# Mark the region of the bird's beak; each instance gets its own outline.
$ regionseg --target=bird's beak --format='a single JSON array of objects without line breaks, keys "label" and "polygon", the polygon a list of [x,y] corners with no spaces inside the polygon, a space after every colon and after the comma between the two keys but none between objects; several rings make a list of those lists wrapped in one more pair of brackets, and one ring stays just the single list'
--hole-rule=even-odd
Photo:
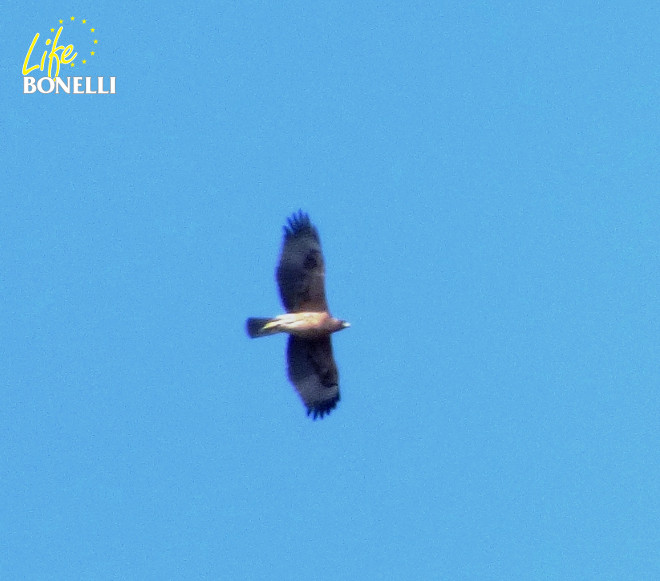
[{"label": "bird's beak", "polygon": [[351,326],[349,322],[345,321],[343,321],[342,324],[342,328],[347,328]]}]

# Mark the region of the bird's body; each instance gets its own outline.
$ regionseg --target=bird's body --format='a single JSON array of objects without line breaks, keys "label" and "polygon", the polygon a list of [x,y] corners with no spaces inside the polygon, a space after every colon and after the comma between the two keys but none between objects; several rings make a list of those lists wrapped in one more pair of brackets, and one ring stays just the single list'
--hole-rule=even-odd
[{"label": "bird's body", "polygon": [[282,301],[287,313],[271,318],[249,318],[246,323],[248,335],[253,338],[280,333],[289,333],[287,349],[288,375],[306,405],[308,415],[321,418],[335,408],[340,398],[338,384],[338,375],[329,335],[350,325],[346,322],[331,316],[327,306],[324,284],[325,271],[318,233],[306,214],[300,212],[291,216],[285,229],[284,241],[276,276]]},{"label": "bird's body", "polygon": [[248,334],[253,338],[284,332],[304,339],[316,339],[350,326],[347,322],[334,318],[326,312],[301,312],[299,313],[286,313],[270,319],[266,318],[248,318],[247,323]]}]

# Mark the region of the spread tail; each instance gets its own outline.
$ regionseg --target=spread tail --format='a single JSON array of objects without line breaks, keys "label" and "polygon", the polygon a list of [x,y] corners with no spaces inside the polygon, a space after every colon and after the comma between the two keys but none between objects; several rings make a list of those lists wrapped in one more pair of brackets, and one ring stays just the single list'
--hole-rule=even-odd
[{"label": "spread tail", "polygon": [[256,338],[275,334],[280,332],[278,324],[270,325],[268,324],[274,323],[276,319],[270,318],[248,318],[246,322],[246,327],[248,335],[252,338]]}]

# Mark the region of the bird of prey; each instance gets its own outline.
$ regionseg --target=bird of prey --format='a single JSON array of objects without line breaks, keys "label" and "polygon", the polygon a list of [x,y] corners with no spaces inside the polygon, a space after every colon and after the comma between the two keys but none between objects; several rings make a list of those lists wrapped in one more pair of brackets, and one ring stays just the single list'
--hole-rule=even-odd
[{"label": "bird of prey", "polygon": [[291,216],[284,228],[283,244],[276,276],[281,299],[287,313],[271,318],[248,318],[246,322],[247,332],[251,338],[261,337],[279,333],[289,333],[287,349],[288,377],[298,392],[307,410],[307,416],[322,418],[335,408],[340,398],[337,367],[333,356],[330,334],[350,326],[348,322],[332,317],[329,312],[325,294],[325,269],[318,231],[312,224],[307,214],[301,211]]}]

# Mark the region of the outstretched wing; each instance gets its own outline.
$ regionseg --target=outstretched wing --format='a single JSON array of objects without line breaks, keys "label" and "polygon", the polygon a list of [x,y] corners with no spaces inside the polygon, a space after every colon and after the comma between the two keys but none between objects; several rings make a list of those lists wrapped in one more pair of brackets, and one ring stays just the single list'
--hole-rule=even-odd
[{"label": "outstretched wing", "polygon": [[327,311],[324,283],[325,275],[324,262],[318,233],[316,229],[311,223],[307,215],[300,211],[288,218],[288,224],[284,228],[284,237],[282,250],[276,276],[283,305],[288,312],[319,311]]},{"label": "outstretched wing", "polygon": [[303,339],[290,335],[287,348],[288,374],[290,380],[296,388],[307,409],[307,414],[312,415],[314,419],[320,416],[321,418],[335,408],[340,398],[338,382],[338,370],[333,356],[331,342],[329,336],[314,340]]}]

